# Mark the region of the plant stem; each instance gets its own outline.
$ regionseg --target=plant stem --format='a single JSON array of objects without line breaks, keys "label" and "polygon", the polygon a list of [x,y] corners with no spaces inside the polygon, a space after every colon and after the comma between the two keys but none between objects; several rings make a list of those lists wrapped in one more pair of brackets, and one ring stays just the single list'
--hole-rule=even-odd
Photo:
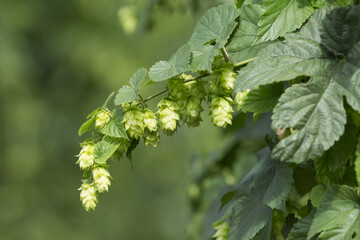
[{"label": "plant stem", "polygon": [[232,61],[225,47],[223,46],[221,49],[221,51],[225,58],[226,62],[228,62],[232,63]]},{"label": "plant stem", "polygon": [[250,62],[258,58],[259,57],[253,57],[255,58],[248,59],[241,62],[239,62],[235,64],[234,63],[234,67],[239,67],[245,65]]}]

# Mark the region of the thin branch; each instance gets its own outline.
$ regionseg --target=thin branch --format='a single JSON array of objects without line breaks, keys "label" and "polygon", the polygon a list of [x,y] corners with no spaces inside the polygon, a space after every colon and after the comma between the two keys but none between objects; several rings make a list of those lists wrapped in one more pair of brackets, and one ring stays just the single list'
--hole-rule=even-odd
[{"label": "thin branch", "polygon": [[234,67],[239,67],[245,65],[250,62],[258,58],[259,57],[253,57],[255,58],[248,59],[244,61],[234,64]]},{"label": "thin branch", "polygon": [[228,62],[232,63],[232,61],[225,47],[223,46],[221,50],[221,51],[225,58],[226,62]]}]

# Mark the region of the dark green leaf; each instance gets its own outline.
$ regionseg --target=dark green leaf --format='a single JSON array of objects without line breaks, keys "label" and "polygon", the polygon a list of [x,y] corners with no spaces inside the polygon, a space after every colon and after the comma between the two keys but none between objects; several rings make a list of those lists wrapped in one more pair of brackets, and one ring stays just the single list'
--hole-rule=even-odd
[{"label": "dark green leaf", "polygon": [[93,117],[91,118],[84,123],[83,123],[78,132],[78,135],[81,136],[86,132],[92,129],[92,126],[95,121],[95,118]]},{"label": "dark green leaf", "polygon": [[120,146],[121,140],[115,138],[105,137],[103,140],[95,144],[94,154],[95,156],[95,162],[98,164],[105,164],[107,160],[111,157],[118,147]]},{"label": "dark green leaf", "polygon": [[311,213],[310,215],[304,218],[297,222],[291,230],[288,236],[287,240],[307,240],[308,238],[308,233],[313,220],[313,215],[315,215]]},{"label": "dark green leaf", "polygon": [[104,126],[100,129],[100,132],[108,136],[116,138],[121,138],[128,139],[126,132],[123,127],[122,125],[121,118],[120,118],[114,117],[116,118],[113,118]]},{"label": "dark green leaf", "polygon": [[322,198],[324,193],[325,193],[326,189],[324,186],[325,185],[317,185],[312,189],[310,198],[311,202],[314,207],[318,207]]},{"label": "dark green leaf", "polygon": [[222,196],[221,201],[221,205],[220,210],[228,203],[233,199],[236,193],[236,190],[232,191],[230,191],[226,193],[226,194]]},{"label": "dark green leaf", "polygon": [[115,99],[115,105],[120,105],[123,103],[131,102],[137,99],[138,97],[137,93],[134,89],[127,85],[126,85],[122,87],[121,87],[118,92]]}]

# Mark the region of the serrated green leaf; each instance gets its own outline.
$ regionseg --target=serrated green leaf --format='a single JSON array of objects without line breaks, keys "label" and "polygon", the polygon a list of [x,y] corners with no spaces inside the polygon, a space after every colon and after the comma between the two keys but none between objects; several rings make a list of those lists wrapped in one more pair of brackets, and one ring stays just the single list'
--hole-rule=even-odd
[{"label": "serrated green leaf", "polygon": [[[252,62],[239,73],[235,85],[235,91],[241,91],[277,81],[291,80],[298,76],[306,75],[314,78],[307,84],[295,85],[289,88],[279,100],[279,105],[274,109],[273,122],[273,128],[291,127],[295,129],[295,133],[279,142],[273,152],[273,156],[282,160],[300,163],[310,158],[315,158],[321,156],[323,152],[331,147],[342,134],[346,120],[342,97],[345,95],[350,105],[360,112],[360,83],[359,79],[360,73],[360,41],[355,44],[343,59],[338,57],[336,52],[331,52],[331,49],[343,49],[338,47],[329,40],[333,35],[330,33],[324,34],[321,29],[326,29],[330,26],[344,25],[343,29],[347,28],[357,32],[360,25],[359,7],[351,7],[347,9],[336,8],[329,14],[325,16],[326,10],[317,11],[299,33],[287,35],[285,41],[272,44],[262,51],[259,58]],[[347,39],[353,35],[342,29],[343,39]],[[323,22],[324,26],[319,28],[319,23]],[[330,48],[326,43],[333,44]],[[334,43],[339,38],[334,37]],[[327,36],[323,42],[323,36]],[[360,38],[360,33],[356,40]]]},{"label": "serrated green leaf", "polygon": [[230,191],[223,195],[220,201],[221,203],[220,210],[234,198],[236,193],[236,190],[232,191]]},{"label": "serrated green leaf", "polygon": [[278,83],[274,84],[261,86],[250,91],[244,98],[242,102],[239,106],[243,111],[247,112],[264,113],[272,110],[276,105],[278,101],[278,100],[283,92],[284,87],[283,83]]},{"label": "serrated green leaf", "polygon": [[81,136],[86,132],[92,129],[92,126],[95,121],[95,118],[91,118],[88,120],[84,123],[83,123],[78,132],[78,135]]},{"label": "serrated green leaf", "polygon": [[160,61],[156,63],[150,68],[149,75],[151,79],[155,82],[163,81],[182,73],[190,70],[190,65],[191,45],[187,44],[178,49],[172,56],[169,60],[170,61]]},{"label": "serrated green leaf", "polygon": [[126,85],[122,87],[121,87],[118,92],[115,99],[115,105],[120,105],[123,103],[131,102],[137,99],[138,97],[137,93],[134,89],[127,85]]},{"label": "serrated green leaf", "polygon": [[134,88],[136,92],[137,92],[141,83],[146,76],[147,72],[148,71],[144,68],[140,68],[134,73],[130,79],[129,84],[130,82],[130,86]]},{"label": "serrated green leaf", "polygon": [[350,5],[351,1],[352,0],[312,0],[311,3],[313,7],[321,8],[328,7],[326,8],[339,7],[346,7]]},{"label": "serrated green leaf", "polygon": [[261,15],[259,23],[259,29],[257,37],[257,41],[264,41],[277,39],[278,37],[283,36],[287,33],[295,30],[301,27],[302,24],[313,14],[314,10],[309,0],[264,0],[265,12]]},{"label": "serrated green leaf", "polygon": [[310,214],[310,215],[298,221],[291,230],[288,236],[287,240],[307,240],[308,233],[313,220],[313,213]]},{"label": "serrated green leaf", "polygon": [[95,156],[95,162],[98,164],[106,164],[106,162],[112,155],[120,145],[121,141],[121,140],[115,138],[105,137],[103,140],[95,144],[94,154]]},{"label": "serrated green leaf", "polygon": [[243,5],[243,7],[239,10],[240,14],[240,21],[234,32],[234,34],[226,47],[228,53],[233,62],[240,62],[257,57],[259,52],[269,44],[272,42],[263,42],[255,43],[258,30],[258,24],[260,17],[262,13],[262,7],[259,5]]},{"label": "serrated green leaf", "polygon": [[107,136],[117,138],[121,138],[128,139],[128,138],[125,131],[122,126],[121,119],[115,119],[117,118],[110,120],[107,124],[100,129],[100,132]]},{"label": "serrated green leaf", "polygon": [[322,198],[324,193],[325,193],[326,189],[324,186],[325,185],[317,185],[312,189],[310,197],[311,202],[314,207],[318,207]]},{"label": "serrated green leaf", "polygon": [[242,181],[239,186],[238,193],[240,198],[234,203],[233,214],[230,219],[230,228],[229,239],[234,240],[251,239],[264,228],[267,224],[271,223],[271,210],[270,206],[275,208],[284,210],[284,204],[293,182],[292,175],[292,170],[285,164],[276,162],[270,159],[271,153],[269,149],[264,149],[259,152],[259,161]]},{"label": "serrated green leaf", "polygon": [[[308,236],[309,239],[320,232],[319,239],[359,239],[360,237],[360,197],[356,190],[356,189],[345,186],[330,186],[325,193],[322,199],[312,222]],[[356,233],[356,238],[351,237]]]},{"label": "serrated green leaf", "polygon": [[234,6],[225,4],[209,9],[198,21],[196,25],[193,33],[188,43],[192,46],[193,54],[193,60],[192,58],[191,68],[193,71],[204,70],[211,71],[211,64],[218,53],[218,49],[222,48],[227,42],[236,25],[235,19],[239,16],[239,12]]},{"label": "serrated green leaf", "polygon": [[359,187],[360,185],[360,135],[359,135],[357,143],[356,151],[355,168],[356,176],[358,184]]}]

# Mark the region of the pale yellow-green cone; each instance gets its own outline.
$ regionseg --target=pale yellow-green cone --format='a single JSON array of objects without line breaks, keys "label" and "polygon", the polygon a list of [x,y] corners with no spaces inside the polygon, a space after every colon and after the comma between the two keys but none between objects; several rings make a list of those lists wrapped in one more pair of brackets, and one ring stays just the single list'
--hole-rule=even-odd
[{"label": "pale yellow-green cone", "polygon": [[147,130],[145,131],[144,142],[145,146],[149,146],[148,145],[155,147],[157,146],[160,140],[160,135],[158,131],[151,131]]},{"label": "pale yellow-green cone", "polygon": [[204,110],[201,105],[201,98],[191,97],[189,97],[186,103],[185,108],[185,115],[184,120],[190,128],[191,127],[195,127],[199,126],[200,122],[202,121],[201,116],[201,112]]},{"label": "pale yellow-green cone", "polygon": [[210,108],[212,121],[216,126],[223,127],[225,128],[228,124],[232,124],[232,114],[233,110],[231,105],[232,101],[231,98],[227,97],[214,97],[211,102]]},{"label": "pale yellow-green cone", "polygon": [[151,131],[157,131],[157,123],[158,125],[157,119],[155,113],[149,110],[146,110],[143,117],[143,121],[145,128],[149,129]]},{"label": "pale yellow-green cone", "polygon": [[130,137],[136,139],[138,139],[142,137],[144,133],[144,129],[145,127],[143,121],[144,114],[142,110],[134,108],[135,109],[129,109],[124,113],[122,123],[123,121],[125,125],[125,129]]},{"label": "pale yellow-green cone", "polygon": [[216,239],[214,240],[228,240],[229,231],[230,231],[229,223],[227,222],[223,222],[223,223],[215,225],[214,224],[214,228],[216,231],[214,235],[212,237]]},{"label": "pale yellow-green cone", "polygon": [[97,196],[97,190],[95,184],[90,182],[89,180],[83,180],[83,182],[81,186],[78,190],[80,190],[80,199],[82,203],[82,204],[86,211],[89,211],[90,209],[95,210],[98,201]]},{"label": "pale yellow-green cone", "polygon": [[238,106],[238,110],[240,109],[243,102],[243,101],[249,92],[249,90],[246,90],[242,92],[237,92],[235,96],[235,101]]},{"label": "pale yellow-green cone", "polygon": [[225,68],[221,73],[219,76],[219,83],[220,87],[226,91],[227,92],[232,92],[233,89],[236,76],[235,72],[231,69],[227,68]]},{"label": "pale yellow-green cone", "polygon": [[184,98],[185,96],[185,92],[184,79],[180,78],[174,78],[168,80],[166,87],[168,89],[169,93],[169,94],[173,99],[177,101]]},{"label": "pale yellow-green cone", "polygon": [[177,125],[177,121],[180,120],[179,111],[179,107],[174,101],[167,98],[163,98],[157,105],[158,109],[157,114],[158,114],[160,126],[163,131],[168,135],[172,135],[176,129]]},{"label": "pale yellow-green cone", "polygon": [[84,170],[89,169],[92,165],[93,167],[95,157],[94,154],[94,145],[92,144],[88,144],[84,146],[83,147],[80,152],[79,155],[77,155],[79,158],[76,164],[79,164],[80,168]]},{"label": "pale yellow-green cone", "polygon": [[92,170],[92,173],[94,181],[94,182],[98,191],[99,192],[101,193],[105,191],[108,191],[109,187],[111,184],[110,177],[111,179],[111,177],[109,173],[105,168],[101,167],[97,167]]},{"label": "pale yellow-green cone", "polygon": [[95,127],[100,128],[104,126],[110,121],[111,117],[110,113],[108,111],[104,110],[105,111],[101,111],[96,115],[95,126]]}]

